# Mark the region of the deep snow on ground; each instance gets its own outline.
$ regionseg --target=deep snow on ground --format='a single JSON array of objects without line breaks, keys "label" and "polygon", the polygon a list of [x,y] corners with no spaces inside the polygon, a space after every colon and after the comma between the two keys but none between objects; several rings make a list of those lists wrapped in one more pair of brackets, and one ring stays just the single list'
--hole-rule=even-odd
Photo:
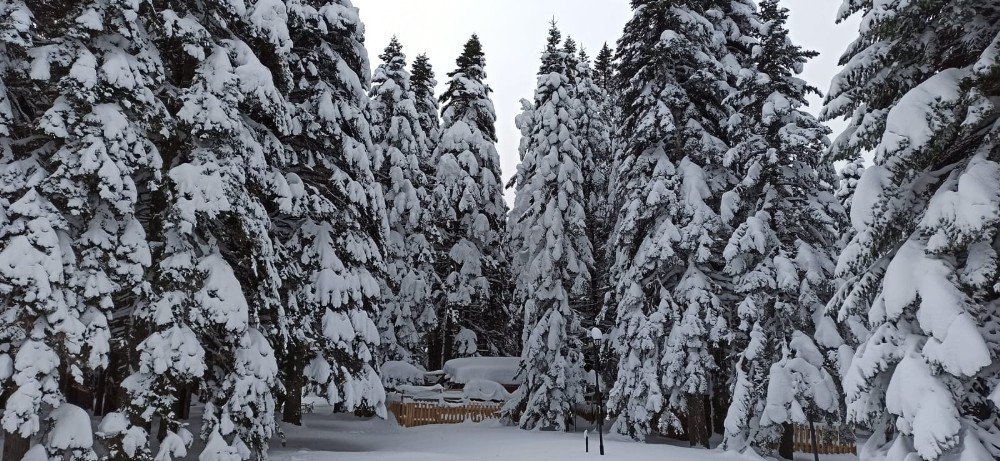
[{"label": "deep snow on ground", "polygon": [[[711,450],[688,448],[686,442],[663,439],[657,443],[638,443],[619,436],[605,435],[606,457],[599,457],[597,437],[593,427],[581,427],[574,433],[527,431],[502,425],[499,421],[401,428],[390,412],[388,421],[377,418],[359,418],[349,415],[331,413],[330,405],[308,398],[316,403],[314,412],[303,415],[303,427],[279,423],[285,436],[285,444],[276,436],[271,442],[268,461],[474,461],[485,460],[538,461],[616,460],[632,461],[759,461],[759,458]],[[194,435],[199,433],[202,409],[201,405],[193,405],[189,429]],[[195,461],[204,448],[204,442],[196,438],[184,461]],[[820,461],[857,461],[857,457],[845,455],[820,455]],[[590,429],[590,453],[584,453],[584,429]],[[799,454],[795,461],[813,461],[812,454]],[[97,424],[99,418],[94,418],[91,424]],[[0,448],[4,439],[0,434]]]},{"label": "deep snow on ground", "polygon": [[[570,461],[594,459],[637,461],[737,461],[756,459],[748,456],[711,450],[693,449],[681,446],[684,442],[638,443],[616,436],[605,436],[606,457],[601,458],[597,452],[597,434],[591,434],[591,453],[584,453],[583,428],[576,433],[527,431],[505,426],[496,421],[406,428],[399,427],[391,415],[389,420],[361,419],[345,415],[331,415],[326,407],[305,415],[303,427],[283,426],[287,441],[286,446],[272,445],[270,459],[274,461],[459,461],[492,460],[533,461]],[[857,458],[844,455],[821,455],[821,461],[851,461]],[[811,461],[813,456],[803,454],[798,459]]]}]

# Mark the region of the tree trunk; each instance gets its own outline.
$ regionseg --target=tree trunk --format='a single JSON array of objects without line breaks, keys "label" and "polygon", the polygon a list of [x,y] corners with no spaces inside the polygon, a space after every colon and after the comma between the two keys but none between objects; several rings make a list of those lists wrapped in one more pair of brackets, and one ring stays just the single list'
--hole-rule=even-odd
[{"label": "tree trunk", "polygon": [[162,416],[159,420],[157,435],[157,440],[161,442],[166,438],[168,430],[169,430],[168,425],[168,419]]},{"label": "tree trunk", "polygon": [[428,370],[438,370],[442,369],[445,362],[452,358],[454,337],[452,322],[447,310],[439,316],[439,324],[437,329],[431,340],[428,361]]},{"label": "tree trunk", "polygon": [[106,415],[105,404],[106,393],[108,390],[107,382],[108,378],[108,370],[106,369],[100,371],[97,373],[96,384],[94,392],[94,407],[93,411],[95,416],[102,416]]},{"label": "tree trunk", "polygon": [[287,423],[299,426],[302,426],[302,405],[303,371],[300,366],[293,366],[285,380],[285,397],[282,412],[282,420]]},{"label": "tree trunk", "polygon": [[30,439],[22,437],[17,433],[13,433],[4,431],[4,444],[2,461],[21,461],[24,456],[30,447]]},{"label": "tree trunk", "polygon": [[794,425],[786,423],[782,425],[782,434],[779,445],[778,453],[782,458],[792,460],[794,455]]},{"label": "tree trunk", "polygon": [[712,408],[712,420],[713,432],[719,434],[725,434],[725,421],[731,401],[728,390],[723,386],[717,386],[711,400]]},{"label": "tree trunk", "polygon": [[192,394],[193,394],[191,385],[189,384],[180,389],[178,401],[176,403],[176,414],[180,420],[185,421],[190,418],[190,410]]},{"label": "tree trunk", "polygon": [[442,361],[443,349],[443,333],[440,325],[435,329],[433,330],[429,336],[428,345],[427,365],[427,370],[431,371],[440,370],[443,365]]},{"label": "tree trunk", "polygon": [[709,448],[709,423],[705,403],[706,399],[704,395],[700,394],[687,394],[686,398],[688,415],[687,429],[691,446],[699,446]]}]

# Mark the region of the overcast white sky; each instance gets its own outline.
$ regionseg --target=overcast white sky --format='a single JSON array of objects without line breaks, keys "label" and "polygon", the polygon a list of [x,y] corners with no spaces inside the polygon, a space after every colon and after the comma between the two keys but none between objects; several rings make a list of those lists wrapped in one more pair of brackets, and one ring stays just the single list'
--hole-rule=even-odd
[{"label": "overcast white sky", "polygon": [[[488,81],[494,92],[493,97],[497,112],[498,147],[505,182],[514,171],[519,159],[517,151],[519,133],[514,125],[514,118],[520,110],[520,99],[533,96],[540,55],[545,43],[549,21],[555,17],[564,36],[570,35],[594,56],[604,42],[614,45],[631,13],[628,0],[353,0],[366,26],[366,42],[373,68],[378,65],[378,57],[393,35],[398,36],[410,61],[419,53],[427,53],[442,86],[466,40],[474,33],[479,34],[486,52]],[[835,74],[839,57],[856,35],[857,20],[834,24],[840,0],[782,0],[790,12],[790,28],[793,40],[801,46],[822,53],[806,67],[803,77],[824,92],[828,89],[831,77]],[[812,110],[818,110],[820,98],[814,98]],[[837,130],[843,125],[838,123],[831,127]],[[508,200],[514,191],[507,191]]]}]

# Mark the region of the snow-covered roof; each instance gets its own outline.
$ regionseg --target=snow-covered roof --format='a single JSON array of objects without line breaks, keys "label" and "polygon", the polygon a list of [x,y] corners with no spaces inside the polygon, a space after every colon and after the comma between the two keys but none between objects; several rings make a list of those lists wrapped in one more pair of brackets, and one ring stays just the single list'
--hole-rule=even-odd
[{"label": "snow-covered roof", "polygon": [[450,360],[446,362],[443,369],[448,378],[454,383],[465,384],[475,379],[494,381],[506,385],[520,384],[522,380],[516,376],[521,363],[521,357],[470,357]]}]

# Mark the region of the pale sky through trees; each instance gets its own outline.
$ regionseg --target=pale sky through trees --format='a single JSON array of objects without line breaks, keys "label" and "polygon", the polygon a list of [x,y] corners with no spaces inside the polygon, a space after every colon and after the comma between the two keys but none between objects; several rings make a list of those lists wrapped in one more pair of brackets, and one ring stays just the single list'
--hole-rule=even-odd
[{"label": "pale sky through trees", "polygon": [[[564,36],[572,36],[593,57],[606,40],[612,47],[632,13],[627,0],[354,0],[366,28],[366,42],[373,68],[378,65],[378,57],[393,35],[399,36],[409,61],[421,53],[427,53],[435,69],[438,81],[443,85],[465,42],[472,33],[479,34],[486,52],[488,81],[494,91],[493,98],[498,118],[497,129],[504,182],[512,175],[519,161],[517,150],[520,135],[513,122],[520,109],[520,99],[533,97],[540,54],[545,44],[549,23],[554,17]],[[839,0],[782,0],[790,12],[789,30],[797,45],[822,53],[806,67],[803,77],[823,92],[827,91],[841,54],[857,34],[857,18],[835,25]],[[813,97],[812,112],[818,111],[821,98]],[[835,123],[830,126],[837,132],[843,123]],[[506,190],[508,201],[513,198],[513,190]]]}]

